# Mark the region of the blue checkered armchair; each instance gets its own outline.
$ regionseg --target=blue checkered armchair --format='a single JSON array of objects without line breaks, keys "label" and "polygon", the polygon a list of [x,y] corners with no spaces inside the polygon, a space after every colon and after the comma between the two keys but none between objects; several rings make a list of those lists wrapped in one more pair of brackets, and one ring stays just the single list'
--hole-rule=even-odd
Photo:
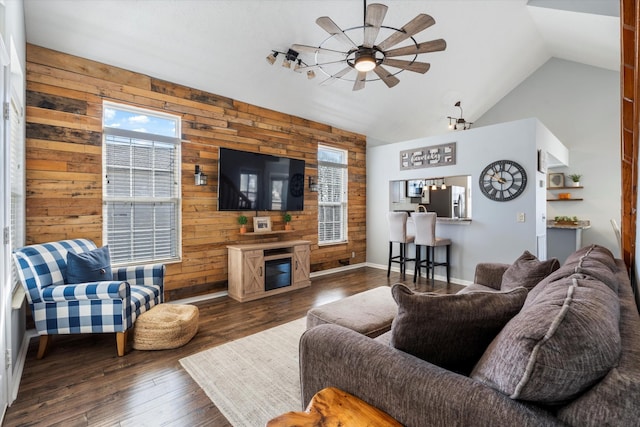
[{"label": "blue checkered armchair", "polygon": [[41,359],[45,354],[49,345],[51,336],[56,334],[107,333],[116,332],[117,356],[124,356],[126,348],[127,333],[139,315],[154,306],[163,302],[163,284],[165,268],[163,264],[158,264],[113,268],[113,281],[105,281],[76,284],[67,284],[67,252],[83,253],[97,248],[92,241],[84,239],[75,239],[27,246],[14,251],[13,255],[21,281],[27,296],[40,340],[37,358]]}]

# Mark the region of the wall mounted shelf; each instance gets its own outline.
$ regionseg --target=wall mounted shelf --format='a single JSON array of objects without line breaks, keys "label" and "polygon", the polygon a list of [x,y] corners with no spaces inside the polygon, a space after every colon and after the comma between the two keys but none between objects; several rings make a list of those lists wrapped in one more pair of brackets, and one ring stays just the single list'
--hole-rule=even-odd
[{"label": "wall mounted shelf", "polygon": [[[560,198],[557,193],[552,193],[553,198],[548,198],[546,202],[556,202],[558,201],[563,202],[582,201],[584,198],[575,198],[571,197],[567,198]],[[547,187],[547,191],[552,192],[558,190],[562,191],[571,190],[576,190],[583,189],[583,186],[564,186],[560,187]]]}]

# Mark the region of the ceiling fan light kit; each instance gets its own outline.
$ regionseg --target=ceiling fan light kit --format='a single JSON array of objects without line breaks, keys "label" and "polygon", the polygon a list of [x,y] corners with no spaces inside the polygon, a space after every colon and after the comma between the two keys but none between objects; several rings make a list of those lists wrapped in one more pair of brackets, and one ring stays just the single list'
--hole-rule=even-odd
[{"label": "ceiling fan light kit", "polygon": [[[430,70],[430,64],[417,61],[418,54],[442,51],[446,49],[446,42],[442,38],[421,43],[415,41],[415,35],[435,24],[435,20],[429,15],[419,14],[400,29],[382,25],[388,7],[382,4],[374,3],[367,6],[364,0],[364,20],[363,25],[343,30],[328,16],[317,18],[316,23],[330,35],[318,46],[294,44],[289,51],[300,53],[314,54],[314,63],[309,65],[301,62],[300,69],[308,68],[307,75],[313,73],[313,69],[319,70],[328,77],[322,84],[330,83],[338,79],[354,82],[353,90],[363,89],[367,81],[381,80],[390,88],[398,84],[400,80],[395,76],[405,70],[423,74]],[[382,30],[387,36],[379,44],[375,43]],[[407,45],[389,49],[407,40]],[[270,60],[271,55],[266,59],[271,63],[275,62],[275,56]],[[386,70],[386,66],[397,69],[393,72]],[[352,75],[351,71],[358,72],[354,79]],[[372,72],[376,75],[369,78],[368,72]],[[326,56],[336,59],[325,60]],[[404,59],[393,59],[398,57],[407,57]],[[361,42],[357,45],[353,39]],[[342,64],[342,69],[336,68]]]},{"label": "ceiling fan light kit", "polygon": [[291,48],[286,52],[282,52],[274,50],[265,58],[270,65],[274,65],[277,59],[280,54],[284,56],[282,63],[283,68],[291,69],[292,64],[294,64],[293,71],[300,73],[306,70],[307,79],[311,79],[315,78],[315,72],[311,69],[310,69],[309,65],[303,62],[302,59],[298,58],[299,53]]},{"label": "ceiling fan light kit", "polygon": [[365,72],[372,71],[378,64],[378,63],[375,57],[375,53],[373,49],[363,48],[356,53],[353,65],[356,70],[360,72]]}]

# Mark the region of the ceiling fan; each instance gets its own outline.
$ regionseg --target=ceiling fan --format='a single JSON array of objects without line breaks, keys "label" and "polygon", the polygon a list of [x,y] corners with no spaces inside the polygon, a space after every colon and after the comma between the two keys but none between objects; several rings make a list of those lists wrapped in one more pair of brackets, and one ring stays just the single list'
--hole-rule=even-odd
[{"label": "ceiling fan", "polygon": [[[416,61],[418,54],[441,51],[446,50],[446,41],[441,39],[419,43],[414,39],[415,35],[435,24],[435,20],[427,14],[419,14],[400,29],[382,25],[388,7],[382,4],[374,3],[368,6],[364,0],[364,25],[342,30],[331,18],[324,16],[317,19],[316,23],[330,35],[318,47],[298,44],[291,45],[295,51],[315,54],[315,63],[307,67],[317,67],[329,76],[323,83],[328,83],[337,79],[349,79],[345,77],[352,71],[357,71],[353,91],[363,89],[366,82],[380,79],[390,88],[398,84],[399,80],[395,75],[405,70],[424,74],[430,69],[430,63]],[[327,65],[346,63],[346,67],[336,72],[327,71]],[[382,31],[389,35],[376,45],[376,40]],[[341,56],[339,60],[323,61],[326,56]],[[407,39],[411,39],[407,45],[391,49]],[[367,74],[372,71],[378,78],[368,79]],[[399,69],[399,71],[391,72],[385,68],[386,66]],[[348,34],[358,36],[358,44]],[[409,59],[396,59],[396,57],[414,56]]]}]

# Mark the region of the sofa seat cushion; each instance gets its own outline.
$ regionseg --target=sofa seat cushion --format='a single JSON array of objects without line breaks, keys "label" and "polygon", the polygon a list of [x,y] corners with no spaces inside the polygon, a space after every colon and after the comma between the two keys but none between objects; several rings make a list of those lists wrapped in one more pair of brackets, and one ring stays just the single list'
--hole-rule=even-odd
[{"label": "sofa seat cushion", "polygon": [[509,290],[521,286],[530,290],[538,284],[543,279],[561,266],[556,258],[544,261],[541,261],[534,255],[526,250],[504,273],[502,277],[501,290]]},{"label": "sofa seat cushion", "polygon": [[398,305],[398,314],[392,324],[390,345],[398,349],[446,369],[468,375],[491,341],[511,318],[518,313],[527,295],[526,288],[519,288],[505,292],[478,292],[462,294],[452,294],[416,293],[402,284],[394,284],[391,292]]},{"label": "sofa seat cushion", "polygon": [[616,294],[600,281],[580,275],[574,275],[548,284],[544,292],[539,295],[506,325],[490,345],[470,375],[475,379],[508,395],[512,398],[546,404],[561,404],[574,398],[607,374],[618,361],[621,350],[619,327],[619,300]]},{"label": "sofa seat cushion", "polygon": [[336,324],[350,329],[372,338],[376,337],[390,330],[392,322],[397,312],[397,305],[391,295],[391,288],[387,286],[382,286],[310,309],[307,313],[307,329],[323,324]]}]

